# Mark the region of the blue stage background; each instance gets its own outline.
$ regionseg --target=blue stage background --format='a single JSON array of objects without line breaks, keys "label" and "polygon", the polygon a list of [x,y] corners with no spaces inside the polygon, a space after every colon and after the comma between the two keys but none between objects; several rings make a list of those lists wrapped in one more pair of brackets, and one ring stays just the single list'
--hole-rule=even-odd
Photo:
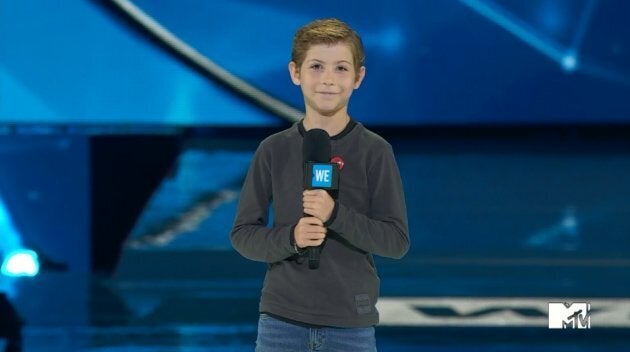
[{"label": "blue stage background", "polygon": [[[403,260],[376,258],[381,280],[382,325],[376,328],[380,351],[479,351],[626,351],[630,325],[630,202],[630,26],[630,2],[619,0],[520,0],[320,1],[316,4],[296,1],[112,0],[0,1],[0,264],[16,246],[35,250],[40,257],[41,273],[33,278],[0,276],[0,312],[10,303],[24,319],[25,351],[251,351],[255,337],[258,299],[266,265],[245,260],[230,247],[229,235],[242,183],[254,151],[262,139],[294,123],[303,105],[299,88],[290,83],[287,68],[294,30],[314,18],[336,16],[348,22],[362,34],[367,54],[367,79],[351,100],[350,115],[392,143],[403,181],[409,217],[411,249]],[[114,3],[133,5],[228,73],[257,89],[250,97],[151,35]],[[593,330],[548,331],[546,304],[553,301],[593,301]],[[0,351],[6,342],[3,328],[11,323],[6,313],[0,314]],[[289,110],[280,113],[259,102],[271,98]]]},{"label": "blue stage background", "polygon": [[[370,125],[629,123],[630,67],[630,2],[610,0],[529,0],[389,1],[345,1],[321,0],[316,7],[288,0],[260,1],[195,0],[163,1],[136,0],[136,5],[168,30],[227,71],[291,106],[302,108],[299,89],[291,84],[287,70],[293,34],[299,26],[314,18],[336,16],[350,23],[362,34],[366,50],[367,79],[356,93],[350,107],[352,116]],[[144,124],[198,126],[278,126],[275,116],[250,104],[215,81],[208,80],[131,25],[105,1],[69,0],[61,4],[44,0],[0,1],[0,122],[42,122],[60,124]]]}]

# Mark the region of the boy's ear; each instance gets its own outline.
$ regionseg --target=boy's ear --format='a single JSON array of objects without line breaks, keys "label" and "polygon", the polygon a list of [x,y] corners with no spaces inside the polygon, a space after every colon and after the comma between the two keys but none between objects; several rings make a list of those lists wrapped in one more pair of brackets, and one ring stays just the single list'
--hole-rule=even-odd
[{"label": "boy's ear", "polygon": [[299,69],[294,61],[290,61],[288,65],[288,67],[292,82],[296,85],[300,85],[300,76]]},{"label": "boy's ear", "polygon": [[354,89],[358,89],[360,86],[365,76],[366,70],[365,66],[361,66],[360,68],[355,82]]}]

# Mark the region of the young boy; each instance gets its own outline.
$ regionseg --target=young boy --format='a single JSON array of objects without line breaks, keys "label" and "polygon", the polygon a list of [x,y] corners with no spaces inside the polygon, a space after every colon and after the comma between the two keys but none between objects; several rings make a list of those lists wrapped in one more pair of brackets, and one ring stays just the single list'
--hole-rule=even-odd
[{"label": "young boy", "polygon": [[[406,210],[400,175],[391,147],[386,141],[351,118],[346,111],[353,90],[359,88],[365,75],[363,46],[359,37],[348,25],[336,19],[311,21],[295,34],[289,70],[293,83],[300,86],[304,97],[306,114],[303,120],[261,142],[254,156],[244,183],[231,236],[232,245],[244,257],[269,264],[262,291],[256,351],[372,351],[376,351],[374,327],[378,322],[378,313],[375,307],[379,290],[379,282],[372,254],[400,259],[409,249],[409,240]],[[338,196],[335,200],[324,190],[304,190],[302,143],[305,132],[316,128],[325,130],[330,136],[332,155],[340,167]],[[313,270],[308,266],[307,247],[321,247],[319,268]],[[273,227],[267,227],[270,204],[273,208]]]}]

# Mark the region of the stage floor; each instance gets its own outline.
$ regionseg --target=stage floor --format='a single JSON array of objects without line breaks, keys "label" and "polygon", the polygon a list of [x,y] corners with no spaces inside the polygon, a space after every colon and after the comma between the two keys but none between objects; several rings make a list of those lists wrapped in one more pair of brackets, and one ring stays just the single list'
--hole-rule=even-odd
[{"label": "stage floor", "polygon": [[[382,297],[378,304],[382,322],[376,329],[378,351],[627,351],[630,340],[630,280],[626,274],[630,264],[623,259],[585,258],[579,261],[560,258],[488,258],[431,256],[414,252],[401,261],[378,259],[377,263],[382,281]],[[49,273],[19,284],[20,295],[16,306],[28,322],[23,331],[26,352],[85,351],[253,351],[256,332],[258,299],[265,265],[246,261],[233,251],[147,251],[126,252],[114,277],[61,273]],[[548,329],[548,304],[554,302],[587,302],[591,304],[590,329]],[[177,263],[185,270],[184,259],[208,270],[169,279],[166,267]]]}]

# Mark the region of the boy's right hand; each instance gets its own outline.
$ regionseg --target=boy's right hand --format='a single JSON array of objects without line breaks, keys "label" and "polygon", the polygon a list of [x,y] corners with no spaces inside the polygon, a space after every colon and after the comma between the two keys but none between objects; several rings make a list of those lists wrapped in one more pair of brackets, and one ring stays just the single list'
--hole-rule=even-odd
[{"label": "boy's right hand", "polygon": [[300,248],[303,248],[313,246],[318,246],[322,244],[326,236],[327,229],[324,226],[322,221],[315,217],[302,217],[297,224],[294,230],[294,236],[296,245]]}]

